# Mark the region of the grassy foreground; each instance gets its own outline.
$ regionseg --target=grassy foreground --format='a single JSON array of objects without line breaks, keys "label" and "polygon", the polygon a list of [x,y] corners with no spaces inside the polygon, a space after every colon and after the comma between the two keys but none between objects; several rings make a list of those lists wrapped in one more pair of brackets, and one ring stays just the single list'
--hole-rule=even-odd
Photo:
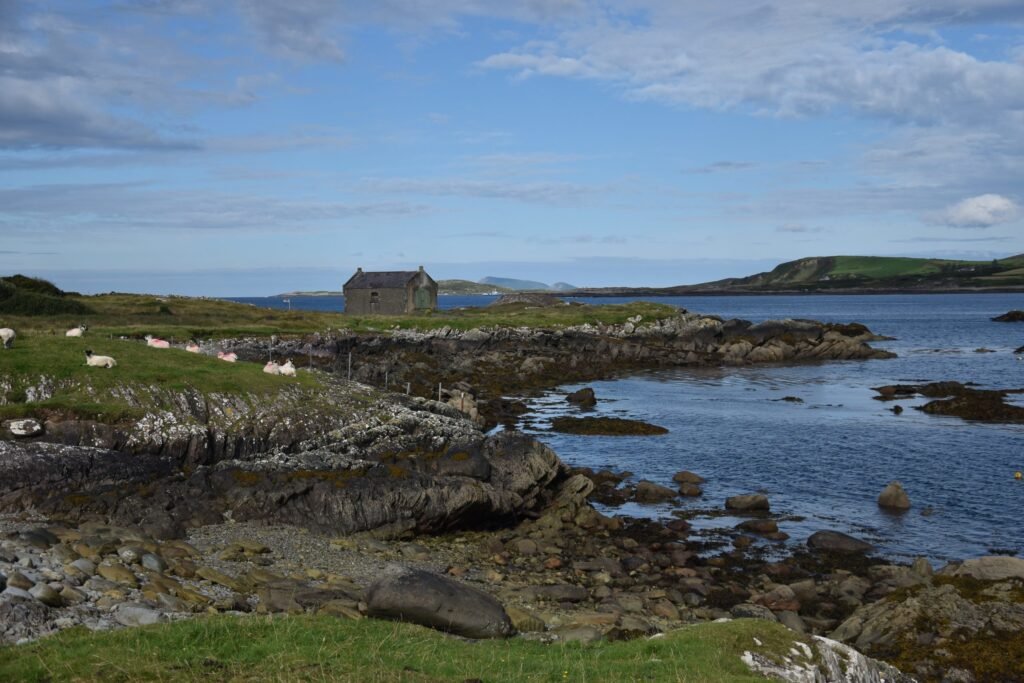
[{"label": "grassy foreground", "polygon": [[477,680],[488,682],[557,681],[591,682],[630,681],[754,682],[766,680],[751,673],[739,658],[745,649],[776,656],[789,650],[797,635],[777,624],[751,620],[694,625],[657,638],[614,643],[548,645],[520,640],[471,642],[453,638],[422,627],[374,620],[346,621],[324,616],[234,617],[217,616],[135,629],[93,633],[77,628],[28,645],[0,647],[0,681],[294,680],[439,682]]},{"label": "grassy foreground", "polygon": [[[186,352],[182,349],[153,349],[139,341],[91,335],[85,338],[70,338],[27,332],[19,335],[12,349],[0,350],[0,378],[5,386],[0,386],[0,395],[6,393],[8,403],[0,406],[0,419],[40,416],[57,413],[112,422],[140,416],[120,398],[119,389],[125,385],[156,386],[172,390],[193,388],[205,393],[265,395],[277,392],[282,386],[298,384],[308,386],[317,383],[315,376],[304,372],[294,378],[266,375],[261,366],[253,363],[227,363],[213,357]],[[118,365],[110,369],[86,366],[84,350],[88,348],[100,355],[113,356]],[[42,376],[48,378],[54,387],[52,397],[45,400],[27,400]]]}]

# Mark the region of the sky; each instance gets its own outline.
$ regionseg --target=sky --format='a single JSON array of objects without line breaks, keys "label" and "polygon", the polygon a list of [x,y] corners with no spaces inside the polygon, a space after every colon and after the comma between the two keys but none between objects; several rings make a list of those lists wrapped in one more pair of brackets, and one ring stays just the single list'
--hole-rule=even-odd
[{"label": "sky", "polygon": [[373,0],[0,0],[0,273],[34,274],[81,293],[124,291],[220,296],[260,296],[295,290],[338,289],[354,270],[407,270],[422,265],[437,279],[500,276],[588,286],[666,286],[748,275],[802,256],[856,254],[991,259],[1024,252],[1024,3],[1020,0],[617,0]]}]

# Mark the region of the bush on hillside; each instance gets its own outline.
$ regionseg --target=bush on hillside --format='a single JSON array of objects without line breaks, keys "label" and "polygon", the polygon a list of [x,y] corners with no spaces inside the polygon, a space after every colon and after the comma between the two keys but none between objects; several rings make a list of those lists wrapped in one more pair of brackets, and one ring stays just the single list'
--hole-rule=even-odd
[{"label": "bush on hillside", "polygon": [[93,313],[92,309],[79,301],[63,298],[64,293],[50,282],[19,275],[9,277],[0,279],[0,314],[30,316],[55,315],[68,314],[81,315]]}]

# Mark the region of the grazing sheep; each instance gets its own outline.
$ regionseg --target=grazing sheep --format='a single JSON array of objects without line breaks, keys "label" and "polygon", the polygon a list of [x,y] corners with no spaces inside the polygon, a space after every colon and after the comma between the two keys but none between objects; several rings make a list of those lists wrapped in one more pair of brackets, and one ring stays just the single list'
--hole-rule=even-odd
[{"label": "grazing sheep", "polygon": [[14,330],[10,328],[0,328],[0,341],[2,344],[3,348],[7,349],[12,347],[16,334]]},{"label": "grazing sheep", "polygon": [[281,366],[275,361],[270,361],[264,365],[263,372],[272,375],[277,375],[281,374]]},{"label": "grazing sheep", "polygon": [[112,357],[108,356],[95,355],[92,350],[87,349],[85,352],[87,366],[111,368],[117,364],[115,360]]},{"label": "grazing sheep", "polygon": [[236,362],[238,357],[236,353],[232,352],[226,353],[222,351],[218,351],[217,356],[218,359],[228,362]]},{"label": "grazing sheep", "polygon": [[192,353],[200,353],[201,351],[199,344],[195,340],[191,340],[185,347],[185,351]]},{"label": "grazing sheep", "polygon": [[161,339],[152,337],[152,335],[146,335],[145,339],[149,347],[165,349],[170,348],[170,344],[168,341]]},{"label": "grazing sheep", "polygon": [[288,359],[287,362],[280,366],[279,373],[280,375],[294,377],[296,376],[296,369],[293,364],[291,359]]},{"label": "grazing sheep", "polygon": [[81,324],[78,326],[70,329],[65,332],[65,337],[82,337],[84,333],[87,329],[87,325]]}]

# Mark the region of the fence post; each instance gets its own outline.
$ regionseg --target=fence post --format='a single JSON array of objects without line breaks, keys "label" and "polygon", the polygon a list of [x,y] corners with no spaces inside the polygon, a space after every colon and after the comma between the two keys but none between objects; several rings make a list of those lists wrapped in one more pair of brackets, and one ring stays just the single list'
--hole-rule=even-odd
[{"label": "fence post", "polygon": [[352,374],[352,353],[350,350],[348,353],[348,365],[347,376],[348,380],[351,380]]},{"label": "fence post", "polygon": [[410,394],[411,384],[412,383],[408,382],[406,384],[406,395],[408,395]]},{"label": "fence post", "polygon": [[439,381],[438,388],[438,402],[442,402],[442,385]]}]

